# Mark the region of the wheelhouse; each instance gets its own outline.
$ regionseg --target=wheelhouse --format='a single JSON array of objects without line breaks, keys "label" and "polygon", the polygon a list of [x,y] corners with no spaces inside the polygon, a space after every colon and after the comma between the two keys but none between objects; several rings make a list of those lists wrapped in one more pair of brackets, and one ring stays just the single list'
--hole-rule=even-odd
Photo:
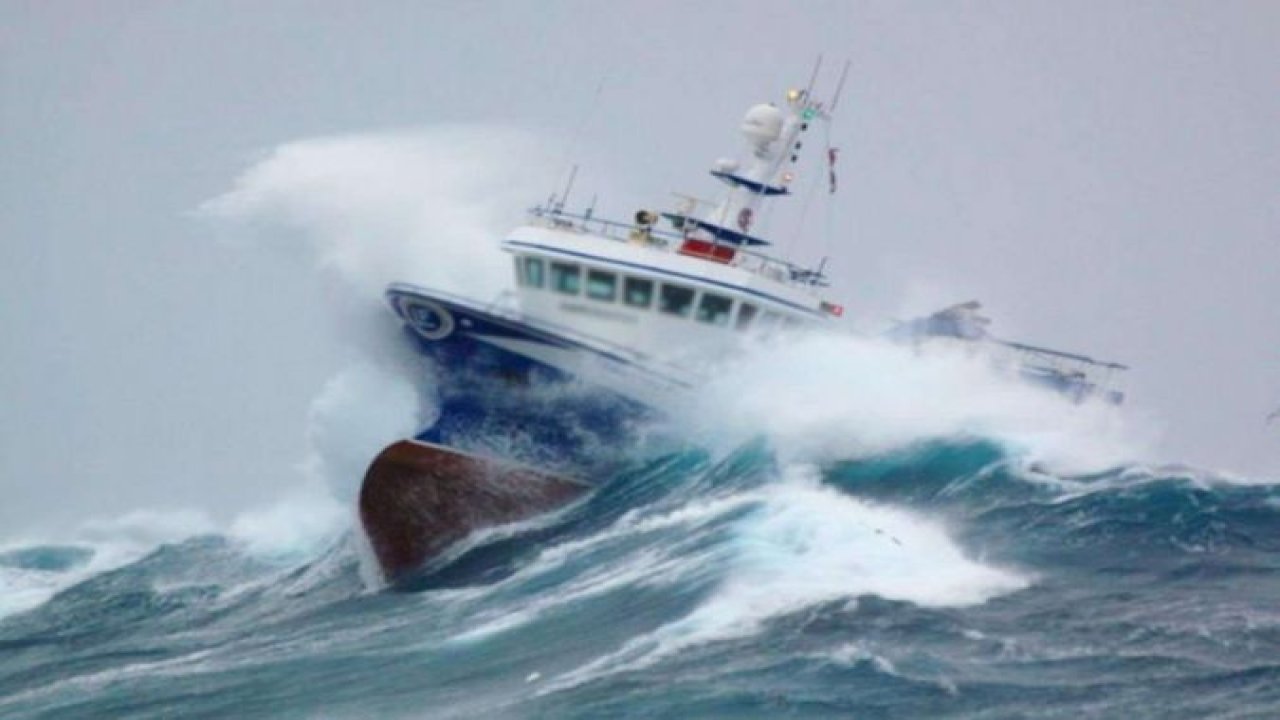
[{"label": "wheelhouse", "polygon": [[660,278],[634,270],[627,271],[583,262],[563,261],[540,255],[520,253],[516,257],[516,276],[522,299],[538,304],[532,293],[545,293],[563,303],[585,300],[602,308],[620,310],[629,314],[617,316],[638,321],[647,314],[655,314],[715,328],[731,329],[740,332],[784,324],[798,327],[811,320],[781,306],[731,289],[708,287],[697,281]]},{"label": "wheelhouse", "polygon": [[650,355],[677,355],[687,350],[702,354],[732,345],[733,337],[822,323],[842,314],[840,306],[818,297],[826,282],[822,271],[803,268],[764,252],[770,243],[758,235],[754,220],[767,200],[787,195],[800,137],[814,120],[827,119],[826,110],[805,91],[789,91],[786,106],[758,105],[748,110],[741,127],[750,149],[746,162],[719,160],[710,174],[730,187],[717,205],[687,199],[670,212],[637,211],[631,223],[596,218],[592,209],[579,215],[564,211],[564,197],[532,210],[531,223],[514,231],[502,245],[513,257],[520,311],[533,319],[569,328]]}]

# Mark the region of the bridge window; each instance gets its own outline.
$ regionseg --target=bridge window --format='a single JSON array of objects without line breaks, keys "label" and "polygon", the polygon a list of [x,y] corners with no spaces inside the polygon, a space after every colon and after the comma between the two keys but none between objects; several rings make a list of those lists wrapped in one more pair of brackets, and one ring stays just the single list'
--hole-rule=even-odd
[{"label": "bridge window", "polygon": [[565,263],[554,262],[550,264],[550,273],[553,288],[558,292],[571,295],[579,295],[581,282],[581,269],[577,265]]},{"label": "bridge window", "polygon": [[523,282],[526,286],[536,288],[542,288],[544,284],[544,270],[543,261],[539,258],[523,257]]},{"label": "bridge window", "polygon": [[643,309],[647,308],[652,304],[653,288],[653,282],[647,279],[627,277],[624,282],[624,303],[630,306]]},{"label": "bridge window", "polygon": [[732,300],[724,296],[704,292],[698,305],[696,319],[701,322],[722,326],[728,325],[732,306]]},{"label": "bridge window", "polygon": [[735,326],[737,330],[745,330],[750,327],[759,309],[755,305],[745,302],[740,304]]},{"label": "bridge window", "polygon": [[661,288],[659,300],[659,308],[661,312],[682,317],[688,317],[692,308],[695,295],[695,290],[686,287],[664,283]]},{"label": "bridge window", "polygon": [[586,294],[590,299],[613,302],[616,296],[616,277],[615,273],[598,270],[588,270],[586,288]]}]

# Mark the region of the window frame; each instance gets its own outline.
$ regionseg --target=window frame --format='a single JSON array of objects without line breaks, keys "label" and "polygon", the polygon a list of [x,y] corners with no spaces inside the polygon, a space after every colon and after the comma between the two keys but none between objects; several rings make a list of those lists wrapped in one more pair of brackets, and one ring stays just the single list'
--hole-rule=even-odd
[{"label": "window frame", "polygon": [[[647,310],[652,308],[654,304],[656,282],[653,279],[633,276],[623,276],[622,303],[626,306],[642,310]],[[642,303],[633,302],[632,286],[642,284],[648,287],[644,292],[644,299]]]},{"label": "window frame", "polygon": [[[717,327],[728,327],[734,311],[734,299],[729,296],[704,291],[700,293],[694,313],[695,320],[701,323]],[[717,312],[713,315],[705,314],[708,307],[708,301],[718,305],[722,300],[725,304],[721,312]]]},{"label": "window frame", "polygon": [[[685,319],[692,317],[699,293],[696,289],[683,285],[671,283],[663,281],[659,287],[657,308],[659,313]],[[687,300],[676,309],[669,309],[667,305],[668,291],[680,293],[688,292]]]},{"label": "window frame", "polygon": [[[588,267],[587,270],[584,284],[585,296],[589,299],[600,302],[615,302],[618,294],[618,274],[614,271]],[[608,295],[598,295],[593,292],[593,276],[598,277],[608,277]]]},{"label": "window frame", "polygon": [[[520,277],[522,286],[538,289],[543,289],[547,284],[546,279],[545,265],[543,259],[539,257],[529,256],[522,256],[520,259]],[[537,269],[535,273],[530,273],[530,269],[536,267]],[[536,276],[536,283],[530,280]]]},{"label": "window frame", "polygon": [[[580,296],[582,292],[582,267],[576,263],[552,261],[550,267],[551,289],[560,294],[571,296]],[[563,280],[570,277],[574,279],[572,283],[564,283]],[[566,289],[568,284],[572,284],[572,289]]]}]

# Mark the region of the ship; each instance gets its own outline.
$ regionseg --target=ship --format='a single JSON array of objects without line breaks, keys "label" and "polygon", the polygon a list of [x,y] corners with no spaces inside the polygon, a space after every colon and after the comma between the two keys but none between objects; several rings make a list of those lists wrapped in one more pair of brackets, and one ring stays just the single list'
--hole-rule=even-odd
[{"label": "ship", "polygon": [[[563,508],[586,497],[617,463],[617,448],[629,446],[703,380],[712,363],[737,351],[745,338],[784,337],[793,332],[836,332],[845,308],[831,297],[824,264],[806,268],[779,256],[756,222],[768,205],[792,195],[794,169],[809,134],[833,117],[844,75],[827,101],[816,99],[812,86],[787,91],[782,102],[750,106],[738,127],[747,145],[741,159],[717,159],[709,173],[724,186],[717,202],[703,202],[683,195],[669,211],[638,210],[620,221],[565,209],[568,189],[531,210],[527,221],[500,241],[511,260],[515,288],[494,301],[481,301],[407,283],[391,284],[385,297],[402,324],[407,341],[433,364],[439,412],[427,427],[386,447],[369,465],[359,495],[359,520],[381,574],[391,585],[432,570],[469,536]],[[1118,403],[1097,374],[1118,369],[1081,357],[987,338],[975,305],[965,304],[895,328],[888,337],[917,346],[952,342],[994,345],[1025,356],[1017,361],[1017,372],[1082,399],[1097,392]],[[825,153],[833,191],[836,152],[828,147]]]}]

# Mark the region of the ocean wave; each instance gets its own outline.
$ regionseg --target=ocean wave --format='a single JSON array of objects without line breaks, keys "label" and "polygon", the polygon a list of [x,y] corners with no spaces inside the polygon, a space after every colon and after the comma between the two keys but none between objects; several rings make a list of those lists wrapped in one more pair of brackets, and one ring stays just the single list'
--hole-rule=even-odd
[{"label": "ocean wave", "polygon": [[[15,717],[61,712],[162,716],[180,709],[193,714],[286,707],[300,715],[420,717],[583,717],[676,711],[710,716],[774,714],[794,707],[851,708],[897,716],[975,713],[984,708],[1084,707],[1085,697],[1069,689],[1107,672],[1114,694],[1184,684],[1239,683],[1252,707],[1267,707],[1266,680],[1276,678],[1272,650],[1280,645],[1280,616],[1268,603],[1277,588],[1277,488],[1135,465],[1078,475],[1057,474],[997,442],[974,437],[922,441],[887,452],[819,463],[787,461],[759,436],[720,455],[695,448],[631,463],[578,506],[481,537],[414,592],[372,592],[362,579],[359,540],[341,506],[287,499],[218,529],[197,515],[117,523],[117,538],[133,538],[136,554],[107,569],[92,569],[101,545],[29,544],[0,553],[3,572],[51,573],[64,579],[41,603],[0,620],[0,713]],[[316,672],[327,679],[321,684],[300,682]],[[112,538],[100,522],[95,543]]]}]

